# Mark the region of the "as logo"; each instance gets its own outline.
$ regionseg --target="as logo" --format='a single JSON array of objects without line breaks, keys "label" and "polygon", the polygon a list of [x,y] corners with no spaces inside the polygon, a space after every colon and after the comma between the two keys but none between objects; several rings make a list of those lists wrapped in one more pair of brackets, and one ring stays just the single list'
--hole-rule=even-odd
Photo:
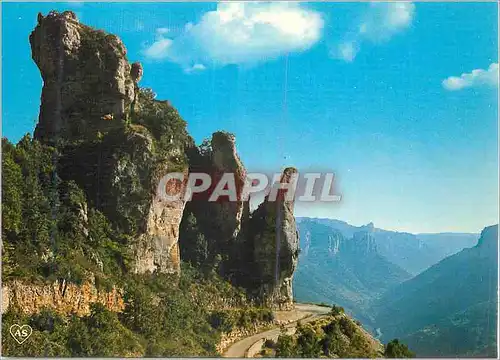
[{"label": "as logo", "polygon": [[17,324],[13,324],[10,328],[10,333],[13,338],[20,344],[24,343],[30,336],[32,333],[32,328],[28,325],[23,325],[21,326]]}]

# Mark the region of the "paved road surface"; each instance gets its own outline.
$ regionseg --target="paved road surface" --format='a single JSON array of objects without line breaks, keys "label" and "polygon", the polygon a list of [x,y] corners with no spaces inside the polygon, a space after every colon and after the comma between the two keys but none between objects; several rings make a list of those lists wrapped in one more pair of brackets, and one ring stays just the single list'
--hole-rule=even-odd
[{"label": "paved road surface", "polygon": [[[249,349],[255,344],[258,346],[258,342],[263,339],[277,339],[281,332],[279,325],[278,327],[253,335],[248,337],[234,343],[224,352],[223,357],[236,358],[244,357]],[[302,320],[303,323],[311,321],[328,313],[331,308],[316,305],[304,304],[296,304],[295,307],[299,312],[303,313]],[[297,324],[296,320],[285,326],[289,332],[293,332]]]}]

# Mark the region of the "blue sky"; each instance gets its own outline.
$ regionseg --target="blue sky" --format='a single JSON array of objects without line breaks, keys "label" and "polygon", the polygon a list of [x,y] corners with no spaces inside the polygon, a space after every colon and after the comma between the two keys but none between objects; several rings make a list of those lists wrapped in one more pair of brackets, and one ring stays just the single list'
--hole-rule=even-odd
[{"label": "blue sky", "polygon": [[42,80],[31,58],[28,37],[35,25],[38,11],[44,14],[53,9],[75,11],[80,21],[119,35],[127,47],[129,60],[143,62],[144,76],[139,85],[153,88],[160,99],[169,99],[188,123],[188,129],[198,143],[215,131],[221,129],[235,133],[241,158],[249,171],[280,171],[284,166],[293,165],[301,171],[334,171],[343,201],[336,204],[296,204],[296,215],[337,218],[359,225],[373,221],[377,227],[414,232],[464,231],[477,233],[485,226],[498,222],[498,104],[497,3],[417,3],[413,4],[323,3],[228,4],[206,3],[82,3],[64,4],[2,3],[2,134],[15,142],[27,132],[32,132],[37,120]]}]

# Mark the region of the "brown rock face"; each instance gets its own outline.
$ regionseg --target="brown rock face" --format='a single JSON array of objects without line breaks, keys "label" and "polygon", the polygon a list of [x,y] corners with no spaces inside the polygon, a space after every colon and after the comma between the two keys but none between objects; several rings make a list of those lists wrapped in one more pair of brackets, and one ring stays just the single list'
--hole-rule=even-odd
[{"label": "brown rock face", "polygon": [[[292,304],[291,283],[297,260],[298,240],[293,213],[293,203],[280,195],[277,201],[266,200],[250,218],[249,204],[240,199],[221,198],[216,202],[209,202],[210,190],[200,197],[195,197],[186,207],[183,200],[170,202],[163,199],[157,188],[161,178],[170,171],[188,173],[188,164],[184,154],[194,149],[193,156],[189,155],[189,171],[211,174],[213,190],[225,174],[234,174],[236,190],[240,193],[245,183],[246,171],[236,151],[234,135],[224,132],[214,132],[209,149],[197,149],[185,128],[185,123],[168,101],[157,101],[152,91],[139,88],[138,83],[144,74],[140,63],[129,64],[124,45],[117,37],[79,23],[74,13],[68,11],[62,13],[52,12],[45,16],[39,15],[38,24],[30,36],[32,56],[42,75],[43,81],[39,122],[35,130],[35,137],[42,142],[56,145],[58,152],[57,175],[65,181],[74,181],[84,190],[88,206],[102,211],[117,229],[132,239],[130,244],[135,255],[132,270],[138,273],[151,272],[175,273],[180,271],[179,227],[184,215],[188,214],[197,221],[191,225],[191,245],[198,245],[200,262],[209,263],[234,284],[248,289],[251,295],[265,303],[283,308]],[[287,183],[296,170],[289,168],[284,173],[281,182]],[[43,290],[44,297],[57,297],[55,290]]]},{"label": "brown rock face", "polygon": [[4,284],[2,288],[2,313],[6,312],[8,308],[13,306],[20,310],[23,314],[33,314],[38,313],[44,308],[49,308],[61,314],[68,315],[74,313],[81,316],[90,314],[90,305],[93,303],[99,303],[105,306],[109,311],[121,312],[125,307],[121,291],[115,288],[108,292],[96,289],[94,285],[90,283],[85,283],[80,286],[75,284],[55,281],[53,284],[45,285],[39,285],[25,284],[15,281],[8,284]]},{"label": "brown rock face", "polygon": [[[282,309],[293,307],[292,280],[298,259],[298,235],[293,212],[294,200],[285,198],[285,192],[279,189],[275,202],[269,196],[250,216],[249,203],[238,198],[234,201],[223,199],[216,202],[207,201],[215,185],[203,194],[186,205],[186,214],[192,214],[196,220],[197,228],[208,244],[207,259],[212,266],[217,266],[221,275],[231,280],[233,284],[246,289],[251,299],[264,305]],[[222,132],[212,134],[211,147],[204,149],[190,158],[191,171],[211,174],[213,184],[218,182],[225,173],[235,174],[236,189],[239,193],[245,182],[246,172],[236,152],[234,135]],[[189,233],[182,234],[181,243],[184,259],[190,261],[190,256],[196,257],[200,252],[190,253],[191,249],[199,245],[191,229]],[[280,179],[280,184],[289,184],[298,171],[293,168],[286,168]],[[192,239],[195,238],[194,242],[184,243],[182,239]],[[220,263],[212,260],[220,258]]]},{"label": "brown rock face", "polygon": [[[146,228],[144,233],[140,235],[136,251],[136,257],[135,272],[140,273],[159,271],[165,273],[177,273],[180,271],[179,228],[183,215],[185,200],[181,199],[174,201],[167,201],[157,192],[153,198],[146,220]],[[185,193],[186,181],[178,185],[174,192]],[[184,176],[187,180],[187,169]]]},{"label": "brown rock face", "polygon": [[[279,191],[275,202],[271,201],[269,195],[253,214],[249,224],[250,232],[250,240],[253,250],[254,268],[252,276],[254,290],[258,298],[268,306],[286,309],[293,307],[292,281],[294,272],[298,261],[299,237],[293,212],[294,202],[286,199],[284,191]],[[288,184],[297,170],[293,168],[286,168],[279,183]]]},{"label": "brown rock face", "polygon": [[142,65],[138,62],[134,62],[131,66],[131,76],[134,82],[138,82],[142,79],[143,73],[143,69]]},{"label": "brown rock face", "polygon": [[[239,255],[241,251],[240,243],[243,239],[240,233],[244,216],[248,216],[248,212],[244,211],[246,205],[238,195],[232,199],[227,196],[220,196],[217,201],[208,201],[211,195],[225,174],[233,176],[237,194],[241,193],[245,182],[246,171],[237,153],[235,143],[235,137],[231,134],[224,132],[217,132],[212,135],[210,148],[204,152],[195,152],[190,158],[190,172],[210,174],[212,185],[207,191],[193,196],[193,200],[187,204],[185,214],[193,214],[196,219],[200,231],[205,238],[208,245],[208,261],[213,261],[217,257],[221,257],[220,275],[228,277],[241,266]],[[184,254],[188,254],[190,249],[185,249],[194,245],[187,242],[184,246]],[[191,260],[188,255],[185,260]]]},{"label": "brown rock face", "polygon": [[[33,59],[39,68],[44,82],[42,93],[39,121],[35,131],[35,137],[45,142],[54,142],[61,137],[72,138],[82,136],[88,131],[106,129],[123,119],[127,110],[134,98],[134,83],[130,74],[131,67],[126,58],[126,49],[118,37],[91,28],[80,23],[73,12],[67,11],[62,13],[52,12],[44,17],[39,14],[37,26],[31,34],[30,39]],[[107,114],[110,121],[100,120]]]},{"label": "brown rock face", "polygon": [[149,271],[172,273],[180,271],[178,240],[179,227],[184,207],[184,201],[165,203],[156,190],[161,178],[174,168],[187,172],[187,165],[184,158],[184,145],[191,140],[185,129],[185,124],[168,102],[156,101],[152,93],[144,92],[136,85],[144,73],[140,63],[130,64],[126,57],[126,49],[119,38],[79,23],[74,13],[67,11],[62,13],[52,12],[45,16],[39,14],[38,23],[30,38],[33,59],[39,68],[44,82],[42,93],[39,119],[34,136],[42,142],[58,145],[59,155],[57,173],[65,181],[74,180],[85,192],[89,205],[103,212],[119,229],[134,239],[132,246],[135,256],[134,271],[140,273]]},{"label": "brown rock face", "polygon": [[[235,138],[232,134],[217,132],[212,135],[212,165],[213,179],[214,183],[218,182],[224,173],[234,174],[237,192],[240,193],[244,185],[246,175],[246,171],[236,151]],[[237,201],[227,201],[230,199],[222,199],[218,202],[212,203],[214,219],[213,220],[220,232],[220,237],[227,239],[236,239],[240,230],[244,204],[238,197]]]}]

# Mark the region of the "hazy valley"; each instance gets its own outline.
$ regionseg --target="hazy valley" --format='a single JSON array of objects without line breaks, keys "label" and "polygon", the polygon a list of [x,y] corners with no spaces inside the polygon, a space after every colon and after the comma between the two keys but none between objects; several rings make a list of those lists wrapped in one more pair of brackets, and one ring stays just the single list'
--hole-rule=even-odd
[{"label": "hazy valley", "polygon": [[301,237],[301,250],[297,272],[294,281],[294,293],[297,301],[335,303],[344,307],[355,317],[369,327],[373,334],[384,340],[395,337],[402,339],[420,356],[493,356],[496,352],[496,340],[497,226],[487,227],[481,235],[471,234],[414,234],[392,232],[374,228],[373,223],[357,228],[339,220],[298,218],[298,226]]}]

